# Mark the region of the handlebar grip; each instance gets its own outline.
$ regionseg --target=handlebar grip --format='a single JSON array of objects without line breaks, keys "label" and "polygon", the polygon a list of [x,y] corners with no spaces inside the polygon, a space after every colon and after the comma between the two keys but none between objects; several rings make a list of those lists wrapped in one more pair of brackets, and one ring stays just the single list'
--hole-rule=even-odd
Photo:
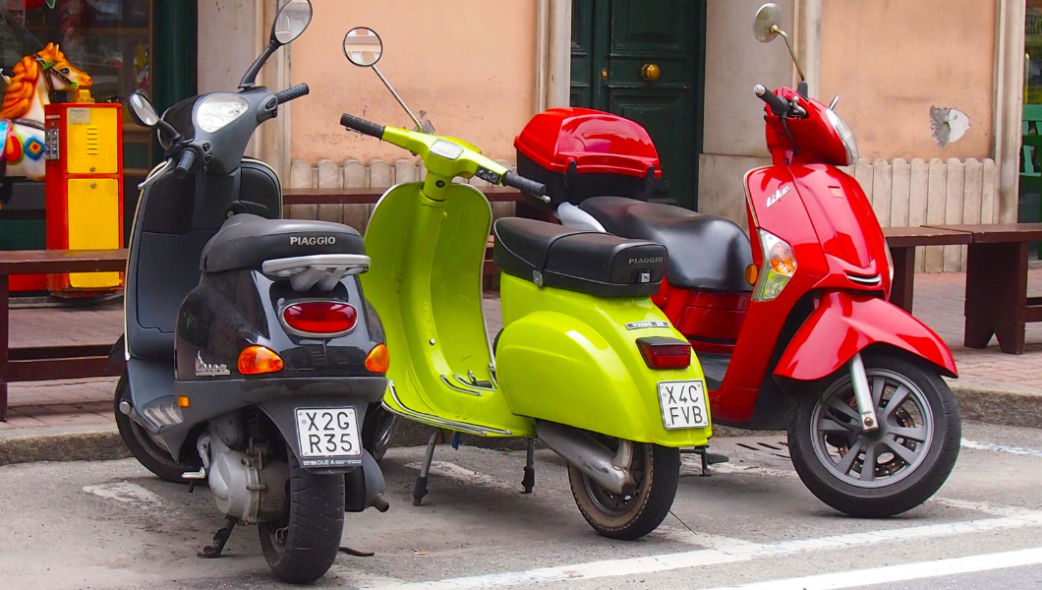
[{"label": "handlebar grip", "polygon": [[354,130],[366,135],[369,135],[378,139],[382,139],[384,133],[385,127],[346,113],[341,116],[341,125],[348,129]]},{"label": "handlebar grip", "polygon": [[789,102],[766,89],[763,85],[757,84],[753,90],[755,94],[769,106],[775,115],[781,116],[787,113],[790,109]]},{"label": "handlebar grip", "polygon": [[505,186],[509,186],[534,196],[545,202],[549,202],[549,198],[545,196],[547,189],[544,184],[525,178],[508,170],[503,176],[501,182]]},{"label": "handlebar grip", "polygon": [[196,160],[196,154],[194,150],[190,149],[186,149],[182,154],[175,170],[175,174],[177,178],[184,178],[190,171]]},{"label": "handlebar grip", "polygon": [[309,87],[306,83],[302,83],[277,93],[275,95],[278,104],[283,104],[292,100],[308,95],[310,91]]}]

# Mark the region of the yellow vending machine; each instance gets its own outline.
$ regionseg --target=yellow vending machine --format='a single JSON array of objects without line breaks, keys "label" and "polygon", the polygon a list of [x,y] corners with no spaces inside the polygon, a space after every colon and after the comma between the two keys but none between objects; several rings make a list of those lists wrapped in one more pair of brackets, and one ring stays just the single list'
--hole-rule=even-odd
[{"label": "yellow vending machine", "polygon": [[[75,102],[46,105],[46,221],[47,249],[89,250],[120,249],[123,244],[122,105],[117,103]],[[77,273],[48,275],[48,288],[54,296],[73,297],[96,295],[123,289],[123,273]]]}]

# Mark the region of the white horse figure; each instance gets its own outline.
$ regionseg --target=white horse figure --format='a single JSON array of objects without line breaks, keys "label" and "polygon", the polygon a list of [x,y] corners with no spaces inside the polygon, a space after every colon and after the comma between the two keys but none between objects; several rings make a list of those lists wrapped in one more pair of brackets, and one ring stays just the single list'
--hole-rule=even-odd
[{"label": "white horse figure", "polygon": [[50,103],[49,91],[73,91],[92,87],[92,79],[88,74],[73,67],[55,44],[49,44],[37,54],[24,57],[13,69],[10,77],[4,76],[7,86],[0,112],[0,136],[4,141],[3,155],[0,159],[0,176],[5,180],[14,177],[21,177],[36,181],[44,181],[45,173],[44,149],[45,145],[45,106]]}]

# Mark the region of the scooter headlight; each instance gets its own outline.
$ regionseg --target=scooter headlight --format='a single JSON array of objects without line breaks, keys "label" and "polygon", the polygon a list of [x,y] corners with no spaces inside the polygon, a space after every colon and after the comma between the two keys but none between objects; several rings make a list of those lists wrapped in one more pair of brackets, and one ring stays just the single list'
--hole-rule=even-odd
[{"label": "scooter headlight", "polygon": [[769,301],[777,298],[794,275],[797,268],[797,262],[791,245],[774,235],[760,228],[759,234],[763,257],[763,268],[753,294],[753,301]]},{"label": "scooter headlight", "polygon": [[249,103],[244,99],[236,95],[228,93],[221,93],[208,96],[201,100],[196,107],[195,118],[195,124],[204,131],[208,133],[215,133],[244,114],[249,108]]},{"label": "scooter headlight", "polygon": [[848,124],[831,109],[825,109],[826,117],[833,128],[843,143],[846,153],[847,161],[844,165],[855,165],[859,157],[859,151],[856,139]]}]

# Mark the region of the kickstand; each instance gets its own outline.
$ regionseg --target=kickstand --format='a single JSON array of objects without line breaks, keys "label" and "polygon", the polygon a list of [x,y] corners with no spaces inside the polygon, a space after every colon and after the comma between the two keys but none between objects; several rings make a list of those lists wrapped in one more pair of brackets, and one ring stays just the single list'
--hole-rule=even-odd
[{"label": "kickstand", "polygon": [[341,546],[338,550],[339,552],[358,557],[371,557],[375,555],[375,552],[355,549],[345,546]]},{"label": "kickstand", "polygon": [[527,441],[527,448],[526,465],[524,469],[524,474],[522,484],[524,494],[529,494],[533,491],[535,483],[534,457],[535,443],[535,438],[529,438]]},{"label": "kickstand", "polygon": [[216,532],[213,539],[213,545],[204,547],[202,551],[198,552],[198,557],[211,558],[217,558],[221,556],[225,546],[232,532],[238,521],[236,517],[228,516],[226,519],[226,526]]},{"label": "kickstand", "polygon": [[426,450],[425,460],[421,467],[420,473],[416,481],[413,493],[413,506],[420,506],[424,497],[427,495],[427,484],[431,465],[437,441],[440,431],[435,430],[430,437]]}]

